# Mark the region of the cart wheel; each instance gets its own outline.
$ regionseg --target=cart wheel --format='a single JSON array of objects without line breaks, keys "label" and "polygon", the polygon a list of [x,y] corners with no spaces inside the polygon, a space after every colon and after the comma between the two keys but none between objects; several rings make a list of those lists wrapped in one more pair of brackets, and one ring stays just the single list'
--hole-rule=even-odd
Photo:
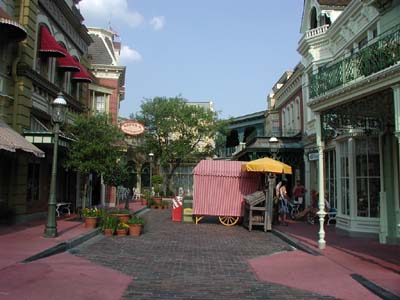
[{"label": "cart wheel", "polygon": [[236,224],[239,220],[239,217],[227,216],[219,216],[219,219],[220,223],[226,226],[232,226]]}]

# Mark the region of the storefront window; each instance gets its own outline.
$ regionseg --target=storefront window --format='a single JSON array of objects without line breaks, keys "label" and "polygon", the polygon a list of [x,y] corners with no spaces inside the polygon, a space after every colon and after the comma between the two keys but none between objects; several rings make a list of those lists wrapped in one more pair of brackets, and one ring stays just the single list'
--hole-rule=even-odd
[{"label": "storefront window", "polygon": [[325,163],[324,161],[325,169],[325,191],[326,197],[329,202],[331,207],[337,208],[336,182],[336,167],[335,163],[336,159],[336,155],[335,150],[330,150],[325,153],[324,157]]},{"label": "storefront window", "polygon": [[362,217],[379,217],[379,203],[380,181],[379,147],[378,137],[367,137],[365,138],[356,140],[356,186],[357,216]]},{"label": "storefront window", "polygon": [[341,213],[345,215],[349,215],[350,210],[349,193],[349,160],[348,145],[347,141],[339,145],[340,149],[340,175],[341,197]]}]

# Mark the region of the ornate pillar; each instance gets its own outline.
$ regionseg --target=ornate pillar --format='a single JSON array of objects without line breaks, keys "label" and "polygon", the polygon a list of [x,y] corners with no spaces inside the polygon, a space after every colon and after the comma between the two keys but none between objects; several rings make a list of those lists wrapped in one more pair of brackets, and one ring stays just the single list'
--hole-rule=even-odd
[{"label": "ornate pillar", "polygon": [[322,140],[322,130],[321,117],[319,112],[315,113],[316,121],[316,140],[318,151],[319,156],[318,175],[318,183],[319,189],[318,187],[319,197],[318,202],[319,210],[318,212],[320,228],[319,231],[319,236],[318,245],[319,249],[325,249],[326,245],[325,237],[324,224],[325,214],[326,216],[325,207],[325,195],[324,172],[324,143]]}]

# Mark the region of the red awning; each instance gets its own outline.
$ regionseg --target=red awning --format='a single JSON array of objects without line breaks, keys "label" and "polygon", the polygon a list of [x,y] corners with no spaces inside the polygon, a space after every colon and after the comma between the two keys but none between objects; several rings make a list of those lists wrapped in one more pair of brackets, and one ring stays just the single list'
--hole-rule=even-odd
[{"label": "red awning", "polygon": [[12,40],[18,42],[22,41],[22,40],[26,39],[27,35],[27,33],[23,26],[14,20],[0,7],[0,30],[3,37],[5,34],[5,40]]},{"label": "red awning", "polygon": [[81,70],[80,67],[79,63],[65,50],[66,57],[61,57],[57,58],[56,62],[58,67],[61,68],[65,69],[65,71],[74,72],[78,72]]},{"label": "red awning", "polygon": [[47,27],[43,25],[42,27],[41,25],[40,40],[40,44],[39,53],[46,56],[53,57],[66,57],[66,49],[63,48],[55,39],[51,34]]},{"label": "red awning", "polygon": [[79,63],[78,64],[80,68],[80,71],[72,74],[72,80],[84,82],[91,83],[92,81],[92,80],[89,74],[85,68]]}]

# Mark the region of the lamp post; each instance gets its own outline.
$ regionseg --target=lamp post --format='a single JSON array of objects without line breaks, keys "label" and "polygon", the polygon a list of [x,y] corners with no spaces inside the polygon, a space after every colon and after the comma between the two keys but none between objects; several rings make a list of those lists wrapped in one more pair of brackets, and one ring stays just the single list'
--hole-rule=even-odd
[{"label": "lamp post", "polygon": [[58,143],[60,124],[62,124],[65,120],[67,104],[66,100],[63,97],[62,93],[59,93],[56,99],[55,98],[51,105],[52,107],[52,120],[54,124],[54,142],[53,157],[51,178],[50,191],[48,206],[48,215],[47,222],[44,233],[44,237],[53,238],[57,236],[56,211],[56,189],[57,167]]},{"label": "lamp post", "polygon": [[150,169],[149,167],[150,173],[150,195],[153,196],[152,191],[153,191],[152,188],[152,165],[154,158],[154,153],[151,152],[147,155],[149,155]]},{"label": "lamp post", "polygon": [[278,140],[275,136],[271,136],[273,137],[270,137],[269,142],[271,144],[270,146],[270,150],[272,154],[274,160],[275,159],[276,161],[278,153],[279,150],[277,146]]}]

